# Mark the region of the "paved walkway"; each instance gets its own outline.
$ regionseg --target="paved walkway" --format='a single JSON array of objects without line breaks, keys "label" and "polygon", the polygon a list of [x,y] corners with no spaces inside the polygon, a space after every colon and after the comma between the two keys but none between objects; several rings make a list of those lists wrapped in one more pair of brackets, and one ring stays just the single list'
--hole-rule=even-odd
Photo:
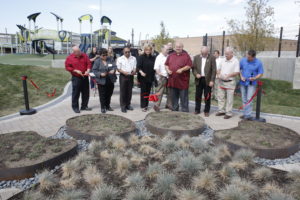
[{"label": "paved walkway", "polygon": [[[61,126],[65,125],[66,120],[75,116],[94,113],[100,113],[100,105],[98,95],[94,96],[94,92],[91,91],[91,94],[89,106],[94,110],[90,111],[84,111],[79,114],[75,114],[71,108],[71,97],[67,95],[70,91],[70,83],[65,87],[65,92],[60,99],[56,99],[46,105],[39,107],[37,114],[29,116],[21,116],[17,114],[12,115],[9,117],[0,118],[0,134],[17,131],[35,131],[41,135],[47,137],[54,135]],[[148,113],[153,111],[153,109],[146,113],[141,111],[139,102],[140,100],[139,89],[135,88],[133,93],[132,104],[135,109],[126,113],[122,113],[120,110],[119,101],[119,86],[116,85],[111,105],[114,111],[109,113],[123,116],[135,121],[143,120]],[[221,117],[217,117],[214,115],[216,111],[216,107],[212,107],[212,111],[210,117],[205,117],[201,114],[205,121],[212,129],[216,130],[232,128],[238,125],[240,113],[236,111],[234,117],[228,120],[226,120]],[[294,117],[269,114],[262,114],[262,117],[266,118],[267,122],[287,127],[294,130],[300,134],[300,117]],[[15,188],[0,190],[0,199],[6,199],[18,191],[19,190]],[[276,168],[288,171],[295,169],[300,169],[300,163],[295,164],[277,165],[273,167]],[[194,102],[190,102],[190,112],[194,111]],[[164,98],[162,105],[163,107],[165,104],[165,100]],[[152,102],[149,103],[152,107]]]}]

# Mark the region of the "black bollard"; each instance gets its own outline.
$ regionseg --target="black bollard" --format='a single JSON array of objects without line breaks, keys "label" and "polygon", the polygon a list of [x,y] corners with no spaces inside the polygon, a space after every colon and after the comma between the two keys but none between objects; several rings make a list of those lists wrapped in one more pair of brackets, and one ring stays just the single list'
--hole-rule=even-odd
[{"label": "black bollard", "polygon": [[22,77],[22,81],[24,94],[25,110],[20,110],[20,115],[31,115],[36,113],[36,110],[29,107],[28,91],[27,88],[27,76],[23,75]]},{"label": "black bollard", "polygon": [[266,122],[266,119],[260,117],[261,100],[262,87],[263,86],[258,84],[259,89],[257,94],[256,109],[256,117],[253,119],[256,121],[262,122]]}]

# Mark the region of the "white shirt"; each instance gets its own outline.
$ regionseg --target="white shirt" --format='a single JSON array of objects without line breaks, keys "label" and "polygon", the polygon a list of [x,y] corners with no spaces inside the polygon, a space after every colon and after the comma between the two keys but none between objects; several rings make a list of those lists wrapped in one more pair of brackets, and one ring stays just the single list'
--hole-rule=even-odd
[{"label": "white shirt", "polygon": [[205,70],[204,70],[207,58],[208,57],[201,57],[202,61],[201,62],[201,76],[205,76]]},{"label": "white shirt", "polygon": [[[220,77],[225,76],[232,73],[239,72],[240,72],[240,67],[238,59],[234,57],[233,57],[229,60],[225,59],[227,58],[221,60],[220,65]],[[235,77],[230,77],[229,80],[233,80],[234,78]]]},{"label": "white shirt", "polygon": [[131,56],[128,58],[123,55],[124,56],[122,56],[117,59],[117,68],[120,70],[122,70],[128,73],[132,73],[132,72],[137,69],[136,68],[137,62],[135,57],[133,56]]},{"label": "white shirt", "polygon": [[219,70],[220,68],[221,59],[223,58],[219,57],[216,59],[216,69]]},{"label": "white shirt", "polygon": [[162,76],[167,77],[168,77],[168,74],[165,67],[165,61],[166,63],[167,56],[166,56],[161,53],[156,57],[156,58],[154,66],[154,70],[159,70],[162,75]]}]

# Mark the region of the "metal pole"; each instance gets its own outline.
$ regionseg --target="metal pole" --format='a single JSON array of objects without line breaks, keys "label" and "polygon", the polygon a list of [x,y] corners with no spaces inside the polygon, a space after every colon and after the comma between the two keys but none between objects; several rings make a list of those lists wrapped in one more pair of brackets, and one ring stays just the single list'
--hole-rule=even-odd
[{"label": "metal pole", "polygon": [[132,44],[134,48],[134,29],[132,27]]},{"label": "metal pole", "polygon": [[36,113],[36,110],[34,109],[30,109],[29,104],[28,94],[27,85],[27,76],[24,75],[21,77],[22,79],[23,88],[24,96],[25,110],[21,110],[20,113],[20,115],[31,115]]},{"label": "metal pole", "polygon": [[220,55],[224,56],[224,52],[225,38],[225,31],[223,31],[222,44],[222,54]]},{"label": "metal pole", "polygon": [[299,26],[298,39],[297,46],[296,57],[299,57],[300,55],[300,24]]},{"label": "metal pole", "polygon": [[282,56],[281,55],[281,49],[282,39],[283,27],[280,28],[280,33],[279,44],[278,53],[278,57]]},{"label": "metal pole", "polygon": [[53,39],[53,51],[54,49],[53,56],[53,60],[55,60],[55,41]]},{"label": "metal pole", "polygon": [[93,46],[93,38],[92,25],[92,21],[90,22],[91,28],[91,37],[90,39],[91,49],[93,48],[92,44]]},{"label": "metal pole", "polygon": [[213,40],[211,36],[210,41],[210,54],[212,54],[212,50],[213,46],[212,43],[213,45]]},{"label": "metal pole", "polygon": [[262,86],[258,86],[259,88],[257,95],[256,108],[256,116],[255,121],[266,122],[266,119],[262,118],[260,118],[261,101]]}]

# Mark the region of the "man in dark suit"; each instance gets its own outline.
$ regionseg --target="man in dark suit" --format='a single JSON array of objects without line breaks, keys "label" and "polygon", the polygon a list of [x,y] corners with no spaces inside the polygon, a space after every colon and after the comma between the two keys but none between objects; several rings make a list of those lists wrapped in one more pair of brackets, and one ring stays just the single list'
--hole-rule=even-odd
[{"label": "man in dark suit", "polygon": [[193,66],[193,73],[195,77],[196,90],[195,99],[196,105],[195,110],[195,114],[199,114],[200,113],[202,97],[203,91],[204,93],[205,106],[204,113],[204,114],[207,118],[209,115],[211,100],[211,90],[214,84],[215,79],[216,75],[216,62],[214,56],[208,54],[209,50],[208,47],[204,46],[201,49],[201,54],[197,55],[194,57]]}]

